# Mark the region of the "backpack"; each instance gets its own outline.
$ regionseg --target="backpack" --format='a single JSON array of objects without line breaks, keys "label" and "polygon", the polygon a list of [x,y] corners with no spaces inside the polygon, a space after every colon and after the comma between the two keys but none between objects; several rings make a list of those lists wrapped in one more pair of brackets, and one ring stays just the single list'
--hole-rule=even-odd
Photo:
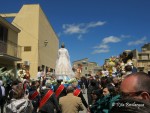
[{"label": "backpack", "polygon": [[22,98],[24,99],[19,99],[15,100],[17,99],[12,99],[10,105],[9,103],[6,107],[6,113],[32,113],[33,107],[31,102],[27,99],[26,99]]}]

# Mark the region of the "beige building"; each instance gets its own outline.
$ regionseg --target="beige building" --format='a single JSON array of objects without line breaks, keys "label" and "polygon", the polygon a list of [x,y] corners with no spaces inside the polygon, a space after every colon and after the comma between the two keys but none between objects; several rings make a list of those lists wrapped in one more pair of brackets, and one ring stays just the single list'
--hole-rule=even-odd
[{"label": "beige building", "polygon": [[22,46],[21,55],[22,53],[21,61],[17,63],[22,63],[26,65],[30,68],[30,73],[32,77],[32,78],[36,77],[38,70],[38,66],[47,67],[49,67],[53,69],[55,68],[56,59],[57,57],[57,53],[59,46],[59,40],[53,29],[48,20],[46,16],[42,10],[39,4],[33,4],[31,5],[23,5],[23,6],[18,13],[4,14],[1,16],[6,17],[15,17],[13,21],[12,20],[12,24],[21,30],[18,36],[18,44]]},{"label": "beige building", "polygon": [[0,16],[0,67],[5,67],[7,70],[12,69],[13,69],[15,73],[16,68],[14,67],[16,67],[16,63],[14,62],[22,60],[21,59],[21,48],[18,44],[18,33],[21,31],[16,27]]},{"label": "beige building", "polygon": [[84,76],[90,73],[93,75],[95,75],[100,69],[101,71],[101,67],[99,66],[98,65],[96,62],[90,62],[89,63],[88,58],[83,58],[85,59],[78,60],[73,62],[73,66],[75,69],[76,70],[80,65],[82,69],[81,76]]},{"label": "beige building", "polygon": [[133,59],[135,63],[135,65],[138,69],[138,71],[143,71],[147,73],[150,73],[150,43],[146,43],[148,44],[144,44],[141,48],[141,52],[139,52],[136,50],[131,51],[133,52]]}]

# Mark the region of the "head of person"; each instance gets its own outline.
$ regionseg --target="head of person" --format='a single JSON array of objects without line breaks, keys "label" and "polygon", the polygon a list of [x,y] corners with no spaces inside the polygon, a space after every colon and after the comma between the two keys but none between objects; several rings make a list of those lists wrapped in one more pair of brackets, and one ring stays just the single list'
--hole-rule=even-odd
[{"label": "head of person", "polygon": [[36,81],[34,79],[31,83],[31,86],[35,86],[36,85]]},{"label": "head of person", "polygon": [[147,74],[143,72],[135,72],[137,73],[132,73],[125,77],[121,84],[120,89],[122,97],[131,97],[135,98],[142,99],[149,101],[150,101],[150,84],[149,86],[150,80],[150,75]]},{"label": "head of person", "polygon": [[45,84],[46,87],[49,88],[51,87],[51,81],[49,80],[47,80]]},{"label": "head of person", "polygon": [[97,81],[94,79],[92,79],[91,82],[91,86],[95,87],[97,85]]},{"label": "head of person", "polygon": [[61,48],[65,48],[65,44],[63,42],[61,45]]},{"label": "head of person", "polygon": [[99,80],[100,76],[99,78],[99,75],[96,75],[95,78],[97,80]]},{"label": "head of person", "polygon": [[103,94],[104,96],[111,95],[115,95],[115,87],[111,84],[110,84],[106,85],[106,86],[103,90]]},{"label": "head of person", "polygon": [[125,67],[125,71],[128,72],[132,71],[132,66],[130,65],[126,65]]},{"label": "head of person", "polygon": [[73,81],[72,83],[72,87],[75,88],[78,86],[78,81]]},{"label": "head of person", "polygon": [[102,90],[93,90],[91,96],[92,94],[92,99],[94,100],[98,100],[102,95]]},{"label": "head of person", "polygon": [[113,102],[114,105],[110,111],[110,113],[149,113],[150,109],[150,103],[144,100],[132,98],[125,98],[123,99],[122,99],[115,103],[115,105]]},{"label": "head of person", "polygon": [[72,87],[71,85],[67,87],[67,93],[73,93],[74,91],[73,85]]},{"label": "head of person", "polygon": [[59,83],[60,85],[63,80],[62,79],[58,79],[57,81],[58,85]]}]

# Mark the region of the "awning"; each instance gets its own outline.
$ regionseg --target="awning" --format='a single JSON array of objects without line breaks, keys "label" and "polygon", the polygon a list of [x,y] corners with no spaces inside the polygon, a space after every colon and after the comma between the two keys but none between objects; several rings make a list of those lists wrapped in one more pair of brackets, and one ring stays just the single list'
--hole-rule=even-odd
[{"label": "awning", "polygon": [[13,61],[21,61],[23,59],[19,58],[13,56],[7,55],[9,54],[0,53],[0,59],[3,59]]}]

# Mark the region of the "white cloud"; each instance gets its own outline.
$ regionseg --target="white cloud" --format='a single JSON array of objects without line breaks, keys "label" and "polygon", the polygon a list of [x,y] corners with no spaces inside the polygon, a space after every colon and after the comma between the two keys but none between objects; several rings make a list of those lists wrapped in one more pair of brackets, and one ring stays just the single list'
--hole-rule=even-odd
[{"label": "white cloud", "polygon": [[104,53],[110,52],[109,51],[109,49],[101,49],[97,50],[99,49],[95,50],[91,53],[93,54]]},{"label": "white cloud", "polygon": [[87,24],[87,28],[90,28],[100,26],[104,25],[106,22],[103,22],[99,21],[97,22],[92,22]]},{"label": "white cloud", "polygon": [[81,29],[81,25],[75,25],[71,24],[73,25],[66,24],[64,26],[63,24],[64,33],[67,34],[82,34],[86,32],[86,30],[85,29]]},{"label": "white cloud", "polygon": [[121,41],[121,38],[113,36],[109,36],[109,37],[104,38],[101,43],[97,46],[94,47],[95,50],[91,53],[93,54],[102,53],[106,53],[110,51],[109,49],[109,45],[107,44],[112,43],[117,43]]},{"label": "white cloud", "polygon": [[110,47],[108,45],[104,44],[100,44],[99,46],[95,46],[94,48],[101,49],[108,49]]},{"label": "white cloud", "polygon": [[90,28],[92,28],[104,25],[106,22],[99,21],[97,22],[84,23],[76,24],[63,24],[63,27],[62,28],[64,29],[64,33],[67,34],[82,34],[87,33]]},{"label": "white cloud", "polygon": [[119,38],[114,36],[111,36],[104,38],[102,42],[105,44],[109,43],[113,43],[120,42],[122,40]]},{"label": "white cloud", "polygon": [[140,39],[135,41],[128,42],[128,44],[129,46],[142,44],[146,43],[147,37],[144,37]]}]

